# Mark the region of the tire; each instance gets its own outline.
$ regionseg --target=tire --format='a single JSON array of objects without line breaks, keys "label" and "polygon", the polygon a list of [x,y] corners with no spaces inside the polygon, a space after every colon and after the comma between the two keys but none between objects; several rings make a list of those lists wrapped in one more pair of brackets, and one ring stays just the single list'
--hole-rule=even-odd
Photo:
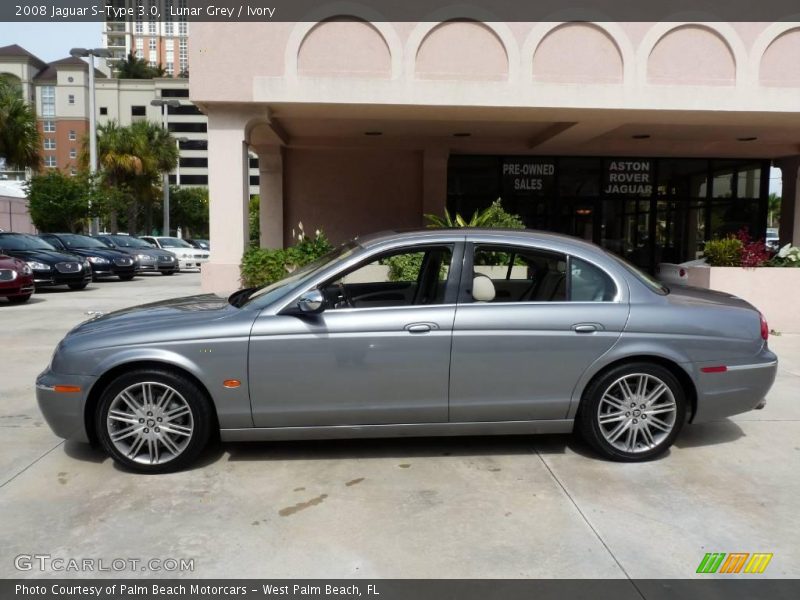
[{"label": "tire", "polygon": [[685,391],[678,380],[668,369],[652,363],[638,362],[618,366],[601,375],[585,391],[577,418],[577,428],[582,437],[601,455],[612,460],[624,462],[639,462],[652,459],[662,454],[671,446],[686,420],[687,403]]},{"label": "tire", "polygon": [[118,276],[121,281],[132,281],[135,276],[135,274],[123,274],[125,275],[120,275]]},{"label": "tire", "polygon": [[[212,423],[216,423],[207,394],[184,375],[167,370],[141,369],[120,375],[106,387],[101,396],[94,417],[97,436],[104,449],[118,464],[131,471],[152,474],[172,472],[185,468],[195,460],[209,441]],[[144,388],[150,389],[150,404],[144,400]],[[164,406],[158,406],[161,401],[167,402]]]},{"label": "tire", "polygon": [[175,273],[174,269],[173,271],[164,271],[163,270],[162,275],[168,276],[171,276],[175,274]]},{"label": "tire", "polygon": [[28,292],[28,294],[13,296],[8,297],[8,301],[13,304],[19,304],[27,302],[31,298],[32,294]]},{"label": "tire", "polygon": [[68,284],[68,287],[72,290],[76,290],[76,291],[85,289],[87,287],[88,283],[89,282],[84,282],[82,283],[76,283]]}]

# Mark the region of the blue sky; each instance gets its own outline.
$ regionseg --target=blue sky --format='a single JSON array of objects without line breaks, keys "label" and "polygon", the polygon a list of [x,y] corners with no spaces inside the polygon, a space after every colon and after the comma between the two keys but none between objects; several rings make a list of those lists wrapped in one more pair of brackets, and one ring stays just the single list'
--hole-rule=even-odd
[{"label": "blue sky", "polygon": [[[92,22],[86,23],[76,22],[38,23],[30,22],[26,23],[7,24],[0,39],[0,47],[16,43],[36,55],[44,61],[48,62],[69,56],[69,50],[73,47],[98,47],[102,45],[102,22]],[[770,176],[770,191],[780,194],[781,189],[780,170],[772,168]]]},{"label": "blue sky", "polygon": [[69,50],[74,47],[98,47],[102,45],[102,22],[66,22],[44,23],[24,22],[22,23],[5,23],[2,28],[3,32],[0,36],[0,47],[12,44],[18,44],[46,62],[50,62],[69,56]]}]

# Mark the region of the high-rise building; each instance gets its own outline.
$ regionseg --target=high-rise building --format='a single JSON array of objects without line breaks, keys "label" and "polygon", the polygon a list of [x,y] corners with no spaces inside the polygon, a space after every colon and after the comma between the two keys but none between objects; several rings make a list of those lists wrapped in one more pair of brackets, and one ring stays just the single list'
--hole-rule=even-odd
[{"label": "high-rise building", "polygon": [[169,76],[187,76],[189,67],[188,62],[188,35],[189,27],[185,17],[172,17],[170,8],[186,8],[186,0],[107,0],[105,4],[120,8],[130,8],[143,7],[143,14],[136,10],[134,20],[115,20],[110,16],[106,22],[103,37],[104,46],[112,53],[111,63],[121,61],[131,54],[144,60],[152,67],[162,65]]}]

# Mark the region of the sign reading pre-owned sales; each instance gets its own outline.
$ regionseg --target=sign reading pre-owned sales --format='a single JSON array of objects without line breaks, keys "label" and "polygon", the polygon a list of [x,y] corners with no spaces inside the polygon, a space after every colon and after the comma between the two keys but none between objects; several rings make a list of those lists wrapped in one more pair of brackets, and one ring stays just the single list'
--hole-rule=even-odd
[{"label": "sign reading pre-owned sales", "polygon": [[614,159],[605,162],[604,193],[608,195],[629,196],[651,196],[653,187],[653,166],[652,161],[647,159],[637,160],[628,160]]},{"label": "sign reading pre-owned sales", "polygon": [[502,169],[504,194],[523,195],[541,195],[552,192],[555,174],[555,165],[553,161],[543,159],[522,157],[504,159]]}]

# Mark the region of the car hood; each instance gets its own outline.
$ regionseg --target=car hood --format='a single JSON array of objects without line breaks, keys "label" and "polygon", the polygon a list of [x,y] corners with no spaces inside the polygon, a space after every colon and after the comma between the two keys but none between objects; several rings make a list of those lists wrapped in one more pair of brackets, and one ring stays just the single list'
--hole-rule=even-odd
[{"label": "car hood", "polygon": [[169,331],[175,332],[206,324],[218,318],[222,318],[232,313],[238,313],[240,310],[230,305],[225,298],[221,298],[213,294],[204,294],[195,296],[166,300],[124,309],[101,315],[79,325],[70,332],[70,336],[107,331],[120,342],[126,332],[162,331],[165,339],[170,337]]},{"label": "car hood", "polygon": [[755,309],[751,304],[736,296],[725,292],[689,286],[675,286],[670,288],[670,292],[666,297],[669,302],[673,304],[686,305],[704,305],[723,306]]},{"label": "car hood", "polygon": [[82,258],[73,254],[60,251],[40,250],[7,250],[6,252],[11,255],[26,260],[37,261],[52,265],[59,262],[84,262]]},{"label": "car hood", "polygon": [[117,250],[109,248],[70,248],[69,251],[77,255],[87,257],[101,257],[110,260],[121,257],[128,257],[127,253]]}]

